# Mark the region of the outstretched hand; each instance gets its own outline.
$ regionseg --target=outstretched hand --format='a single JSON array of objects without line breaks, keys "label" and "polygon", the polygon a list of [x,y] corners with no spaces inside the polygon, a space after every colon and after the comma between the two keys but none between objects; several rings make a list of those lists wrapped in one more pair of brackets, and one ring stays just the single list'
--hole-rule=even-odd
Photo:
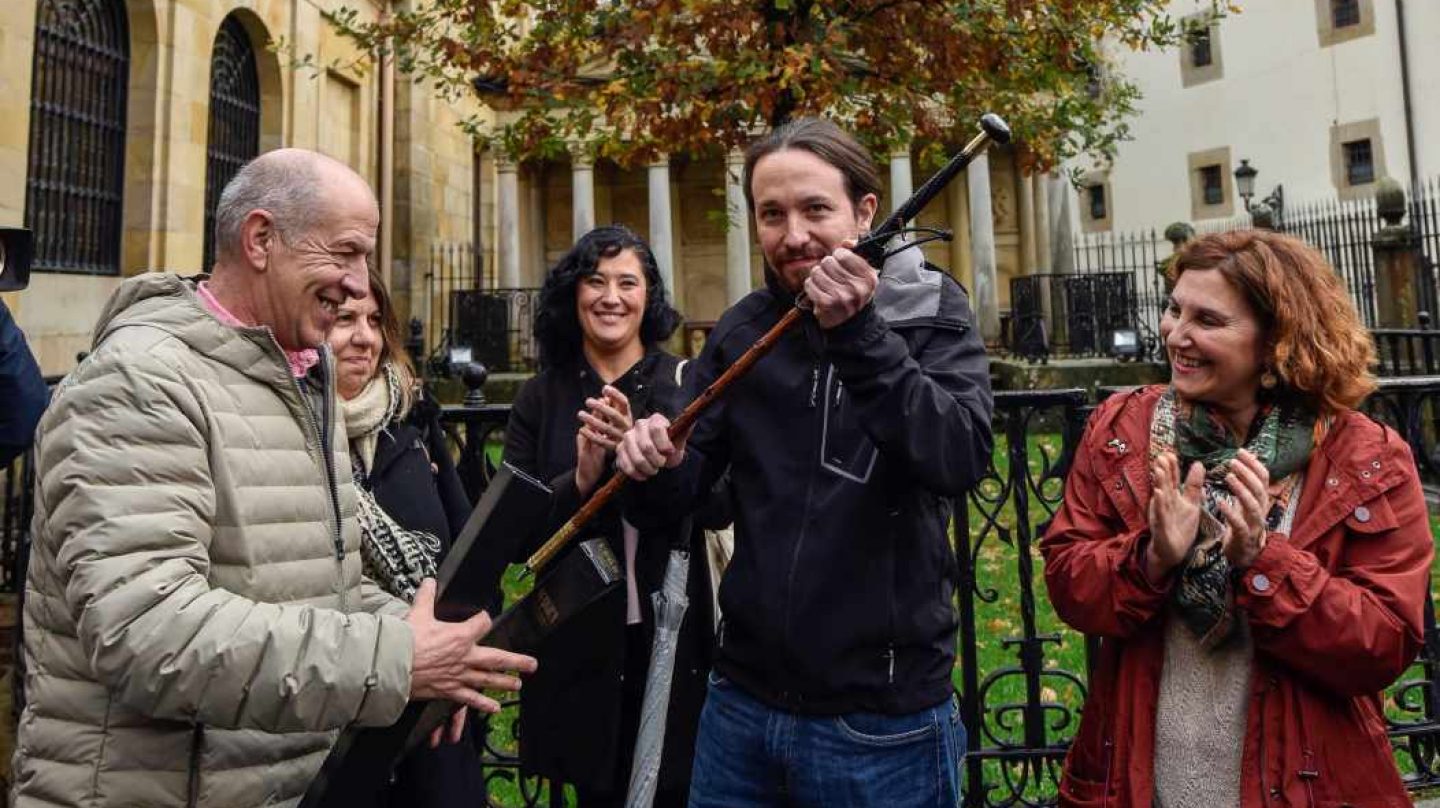
[{"label": "outstretched hand", "polygon": [[1182,562],[1197,538],[1199,524],[1205,469],[1199,462],[1193,462],[1181,481],[1179,459],[1171,452],[1164,452],[1154,459],[1151,466],[1153,483],[1149,509],[1150,540],[1146,553],[1147,568],[1152,577],[1161,579]]},{"label": "outstretched hand", "polygon": [[484,689],[518,691],[522,684],[516,674],[533,672],[538,664],[533,657],[478,645],[491,628],[489,615],[482,611],[464,622],[452,623],[439,620],[434,615],[436,581],[427,578],[421,584],[406,620],[410,624],[414,638],[410,698],[417,700],[442,699],[492,714],[500,710],[499,703],[483,694]]}]

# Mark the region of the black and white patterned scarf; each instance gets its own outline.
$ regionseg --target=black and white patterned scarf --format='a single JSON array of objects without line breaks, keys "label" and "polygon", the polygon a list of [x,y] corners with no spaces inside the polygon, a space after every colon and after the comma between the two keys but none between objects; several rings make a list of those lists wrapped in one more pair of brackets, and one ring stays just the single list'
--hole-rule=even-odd
[{"label": "black and white patterned scarf", "polygon": [[437,574],[441,542],[431,533],[403,528],[380,506],[369,489],[368,471],[373,462],[378,435],[403,416],[399,377],[392,366],[386,364],[355,398],[341,402],[351,449],[352,470],[357,494],[357,515],[361,533],[362,571],[385,591],[408,602],[412,600],[422,580]]},{"label": "black and white patterned scarf", "polygon": [[357,512],[361,533],[362,571],[387,592],[408,602],[412,601],[423,578],[436,577],[441,546],[439,539],[431,533],[403,528],[379,506],[374,497],[357,478]]}]

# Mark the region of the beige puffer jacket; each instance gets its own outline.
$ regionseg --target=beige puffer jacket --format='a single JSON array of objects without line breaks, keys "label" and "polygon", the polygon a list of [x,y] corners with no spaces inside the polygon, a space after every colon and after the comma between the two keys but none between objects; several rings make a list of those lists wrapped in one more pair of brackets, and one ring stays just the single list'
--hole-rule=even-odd
[{"label": "beige puffer jacket", "polygon": [[[38,469],[33,545],[24,604],[24,652],[28,701],[20,722],[14,766],[16,806],[248,806],[293,804],[304,791],[342,726],[390,724],[399,717],[409,690],[413,641],[401,604],[362,578],[354,494],[345,436],[332,393],[322,418],[313,417],[269,329],[230,329],[202,308],[188,280],[154,272],[123,282],[97,325],[94,351],[58,388],[37,435]],[[320,442],[328,420],[328,451]]]}]

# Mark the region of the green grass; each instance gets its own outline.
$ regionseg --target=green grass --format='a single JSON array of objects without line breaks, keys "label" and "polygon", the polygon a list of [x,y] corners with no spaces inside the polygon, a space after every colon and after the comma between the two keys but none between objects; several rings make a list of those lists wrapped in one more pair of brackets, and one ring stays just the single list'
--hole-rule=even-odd
[{"label": "green grass", "polygon": [[[986,692],[980,726],[966,727],[972,735],[980,734],[982,747],[993,747],[998,743],[1026,745],[1023,716],[1006,705],[1023,705],[1027,699],[1025,676],[1021,674],[1020,647],[1009,642],[1025,637],[1021,605],[1023,578],[1019,553],[1021,529],[1011,495],[997,508],[984,502],[1000,498],[1009,469],[1008,445],[998,436],[994,459],[998,478],[985,480],[979,488],[979,507],[972,501],[968,513],[969,547],[974,548],[974,576],[980,595],[974,598],[976,642],[974,651],[980,685]],[[1050,605],[1043,582],[1043,563],[1038,550],[1039,528],[1051,515],[1032,490],[1028,518],[1031,594],[1034,602],[1034,634],[1055,638],[1043,645],[1042,668],[1050,672],[1041,679],[1039,697],[1044,707],[1044,742],[1052,744],[1067,740],[1074,735],[1084,695],[1079,685],[1058,671],[1068,672],[1083,681],[1086,668],[1085,638],[1058,619]],[[1061,441],[1059,434],[1042,434],[1028,436],[1027,459],[1032,477],[1038,477],[1044,472],[1043,456],[1058,458]],[[498,747],[514,752],[511,729],[516,711],[508,709],[492,723],[491,741]],[[495,780],[489,789],[496,805],[519,806],[524,804],[514,783]],[[504,584],[508,603],[528,592],[528,580],[521,581],[517,566],[508,572]],[[1032,774],[1024,793],[1029,800],[1054,796],[1054,784],[1042,779],[1037,783]],[[985,762],[985,781],[992,784],[1006,779],[997,762]],[[1391,718],[1415,718],[1415,712],[1405,713],[1388,694],[1385,709]],[[1040,489],[1047,498],[1059,500],[1061,482],[1054,479]],[[953,676],[957,689],[963,690],[962,672],[966,659],[958,655]],[[1401,680],[1424,678],[1423,668],[1416,664]],[[1413,765],[1403,754],[1397,758],[1402,771],[1413,771]],[[1440,536],[1440,519],[1431,517],[1432,536]],[[1431,576],[1440,575],[1440,559],[1438,555]],[[573,805],[573,795],[567,793],[567,805]],[[1010,777],[1019,777],[1018,770],[1011,770]]]}]

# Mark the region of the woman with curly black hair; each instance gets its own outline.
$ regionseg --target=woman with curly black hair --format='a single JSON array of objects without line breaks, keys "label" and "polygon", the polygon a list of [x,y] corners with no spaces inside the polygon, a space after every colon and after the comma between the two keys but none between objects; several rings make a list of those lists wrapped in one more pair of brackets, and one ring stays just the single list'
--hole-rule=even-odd
[{"label": "woman with curly black hair", "polygon": [[[608,474],[613,450],[633,419],[659,412],[672,417],[681,409],[682,361],[659,347],[679,325],[680,315],[670,304],[652,251],[639,236],[622,226],[604,226],[586,233],[549,273],[541,293],[534,331],[540,350],[541,372],[519,391],[506,431],[505,460],[547,482],[554,488],[550,518],[522,543],[523,555],[533,551],[589,497]],[[671,547],[691,550],[689,603],[679,639],[656,806],[685,805],[696,727],[705,692],[713,622],[703,531],[687,522],[659,531],[637,531],[611,506],[589,526],[592,535],[603,535],[627,570],[627,585],[560,627],[536,652],[540,670],[524,683],[519,731],[523,769],[575,785],[583,808],[624,804],[654,628],[650,593],[659,588]],[[710,528],[729,520],[708,515],[701,520]]]}]

